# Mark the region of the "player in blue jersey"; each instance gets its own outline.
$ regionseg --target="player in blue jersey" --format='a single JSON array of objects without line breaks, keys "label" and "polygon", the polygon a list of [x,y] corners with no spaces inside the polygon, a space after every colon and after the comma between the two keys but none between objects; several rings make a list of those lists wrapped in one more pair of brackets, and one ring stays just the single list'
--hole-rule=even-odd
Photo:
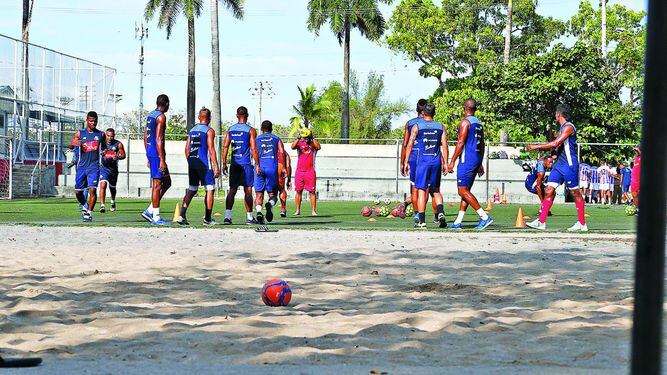
[{"label": "player in blue jersey", "polygon": [[[258,223],[253,217],[252,208],[253,200],[252,193],[255,171],[252,165],[252,160],[257,153],[256,144],[256,130],[247,124],[248,115],[248,111],[246,107],[242,106],[237,109],[236,115],[238,122],[230,127],[227,131],[222,151],[223,173],[229,174],[229,184],[230,188],[226,198],[226,207],[224,225],[232,225],[232,210],[239,185],[244,187],[244,200],[247,216],[246,224],[250,225]],[[227,163],[227,158],[230,147],[232,152],[231,157],[231,165],[228,172]]]},{"label": "player in blue jersey", "polygon": [[476,197],[472,194],[471,189],[476,177],[484,175],[484,169],[482,165],[485,147],[484,138],[484,130],[480,120],[475,117],[477,106],[476,100],[472,99],[467,99],[463,106],[464,118],[459,125],[458,130],[458,139],[455,151],[449,163],[449,169],[453,170],[456,160],[459,159],[457,170],[457,181],[458,193],[461,198],[459,210],[456,220],[450,227],[450,229],[462,229],[462,221],[468,206],[472,206],[479,216],[479,221],[476,230],[483,230],[493,223],[493,219],[482,209]]},{"label": "player in blue jersey", "polygon": [[624,164],[620,164],[618,170],[618,174],[621,181],[621,185],[622,197],[621,202],[629,204],[632,199],[630,191],[631,181],[631,169]]},{"label": "player in blue jersey", "polygon": [[106,209],[105,205],[106,189],[108,184],[111,197],[110,204],[110,211],[113,212],[117,209],[115,200],[117,191],[116,186],[118,179],[119,172],[118,167],[118,161],[126,158],[126,154],[122,143],[115,139],[115,130],[109,127],[105,132],[105,136],[101,146],[100,185],[99,197],[100,203],[100,213],[105,213]]},{"label": "player in blue jersey", "polygon": [[277,197],[279,181],[279,166],[282,165],[284,170],[286,170],[284,158],[285,150],[284,144],[280,138],[272,133],[273,125],[271,121],[266,120],[261,123],[261,133],[256,139],[257,152],[254,156],[256,171],[255,182],[254,180],[256,217],[259,224],[264,224],[265,218],[262,212],[262,208],[264,200],[264,192],[268,194],[269,199],[265,206],[266,212],[266,221],[273,222],[273,208],[277,201]]},{"label": "player in blue jersey", "polygon": [[[531,168],[531,171],[526,178],[525,182],[525,186],[528,191],[533,194],[537,195],[540,201],[540,206],[544,198],[545,185],[544,183],[545,181],[546,171],[551,169],[553,164],[554,159],[551,156],[546,158],[538,158],[535,168]],[[552,216],[552,212],[549,212],[548,216]],[[538,213],[539,216],[539,210]]]},{"label": "player in blue jersey", "polygon": [[150,112],[147,117],[146,126],[144,137],[144,144],[152,181],[151,203],[147,209],[142,213],[142,217],[148,221],[153,225],[168,225],[171,224],[160,217],[160,203],[162,198],[171,185],[171,180],[166,161],[165,142],[165,138],[167,123],[167,119],[165,114],[169,109],[170,103],[167,95],[162,94],[157,97],[156,104],[156,109]]},{"label": "player in blue jersey", "polygon": [[[425,228],[425,208],[429,193],[433,193],[433,199],[436,203],[440,228],[446,227],[446,221],[444,213],[442,196],[440,192],[441,176],[448,173],[447,165],[448,155],[446,127],[442,124],[433,120],[436,110],[435,105],[429,103],[424,108],[424,117],[412,128],[406,151],[406,160],[410,160],[412,153],[419,153],[415,164],[414,185],[418,191],[416,205],[415,228]],[[409,173],[410,164],[404,164],[403,174]]]},{"label": "player in blue jersey", "polygon": [[179,225],[189,225],[186,215],[189,206],[193,198],[197,193],[200,186],[204,186],[206,190],[205,201],[205,215],[202,221],[203,226],[214,226],[219,224],[212,219],[212,213],[214,201],[215,179],[219,177],[220,173],[215,147],[215,131],[210,127],[211,115],[211,111],[204,107],[199,112],[198,117],[199,123],[190,130],[186,143],[185,153],[188,163],[189,186],[183,199],[180,215],[176,220]]},{"label": "player in blue jersey", "polygon": [[[80,205],[86,206],[87,210],[82,213],[82,220],[85,222],[92,222],[92,214],[96,201],[96,191],[99,179],[100,169],[100,144],[104,136],[102,132],[97,129],[98,116],[96,112],[90,111],[87,115],[85,128],[76,132],[70,146],[71,148],[80,147],[80,153],[77,165],[76,171],[75,194]],[[84,195],[84,189],[88,191],[88,197],[86,202]]]},{"label": "player in blue jersey", "polygon": [[556,154],[557,158],[550,174],[539,218],[527,224],[530,228],[545,230],[547,215],[553,204],[556,192],[555,189],[560,185],[564,183],[573,195],[577,210],[578,222],[567,230],[572,231],[588,231],[585,216],[585,203],[579,188],[579,164],[577,154],[577,136],[576,129],[570,121],[571,117],[571,110],[569,106],[565,104],[559,104],[556,109],[555,118],[559,125],[561,126],[556,139],[547,143],[536,145],[528,145],[527,151],[540,150],[547,150],[556,149]]}]

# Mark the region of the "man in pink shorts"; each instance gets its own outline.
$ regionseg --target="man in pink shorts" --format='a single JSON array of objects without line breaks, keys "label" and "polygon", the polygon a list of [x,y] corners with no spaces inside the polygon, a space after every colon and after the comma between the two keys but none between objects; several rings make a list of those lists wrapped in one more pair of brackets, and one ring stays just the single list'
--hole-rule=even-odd
[{"label": "man in pink shorts", "polygon": [[315,160],[317,151],[321,149],[319,142],[313,138],[312,132],[308,129],[303,129],[296,140],[292,143],[291,148],[297,150],[298,158],[297,167],[295,175],[296,205],[296,209],[295,216],[300,216],[300,211],[303,191],[305,190],[309,192],[312,211],[312,216],[317,216],[316,209],[316,193],[315,195],[316,183]]},{"label": "man in pink shorts", "polygon": [[634,149],[636,154],[634,159],[632,168],[631,173],[631,192],[634,202],[634,204],[638,209],[639,205],[640,181],[641,159],[641,152],[638,144]]}]

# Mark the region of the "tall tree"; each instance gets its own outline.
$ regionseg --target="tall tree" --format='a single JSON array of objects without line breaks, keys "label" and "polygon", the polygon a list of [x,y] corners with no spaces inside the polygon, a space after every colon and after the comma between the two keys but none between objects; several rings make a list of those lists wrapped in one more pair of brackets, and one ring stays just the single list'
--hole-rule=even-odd
[{"label": "tall tree", "polygon": [[30,100],[29,73],[29,50],[28,46],[29,40],[29,32],[34,4],[34,0],[23,0],[22,34],[23,49],[22,58],[22,75],[21,90],[23,102],[22,108],[23,110],[23,124],[22,137],[27,137],[28,129],[29,105],[27,104]]},{"label": "tall tree", "polygon": [[384,34],[386,23],[384,18],[379,9],[379,3],[389,4],[394,0],[309,0],[308,5],[309,16],[307,25],[309,30],[319,36],[319,31],[324,24],[328,22],[332,32],[336,35],[339,43],[344,48],[344,66],[343,70],[344,80],[342,101],[343,105],[341,117],[341,138],[349,138],[350,120],[349,86],[350,82],[350,47],[351,29],[357,28],[363,36],[372,41],[376,41]]},{"label": "tall tree", "polygon": [[[316,93],[316,89],[314,85],[305,88],[305,90],[298,86],[297,87],[300,94],[300,98],[296,105],[293,106],[293,112],[300,118],[302,126],[309,128],[313,119],[321,114],[322,108],[319,103],[319,99]],[[290,122],[294,123],[296,119],[292,118]]]},{"label": "tall tree", "polygon": [[167,38],[170,37],[174,26],[180,14],[187,19],[188,31],[188,61],[187,72],[188,70],[186,121],[189,130],[195,122],[195,103],[196,99],[195,88],[195,66],[196,62],[195,57],[195,18],[199,16],[203,7],[203,0],[148,0],[145,10],[145,17],[147,21],[150,20],[157,14],[159,28],[165,28],[167,33]]},{"label": "tall tree", "polygon": [[[218,15],[218,2],[222,1],[225,6],[229,9],[235,18],[240,19],[243,17],[243,0],[211,0],[211,36],[212,58],[213,99],[211,124],[217,135],[222,134],[221,130],[221,120],[222,116],[221,111],[220,78],[220,56]],[[219,142],[222,143],[222,137],[219,137]],[[218,155],[221,157],[222,155],[219,151]],[[220,143],[217,147],[221,147]]]}]

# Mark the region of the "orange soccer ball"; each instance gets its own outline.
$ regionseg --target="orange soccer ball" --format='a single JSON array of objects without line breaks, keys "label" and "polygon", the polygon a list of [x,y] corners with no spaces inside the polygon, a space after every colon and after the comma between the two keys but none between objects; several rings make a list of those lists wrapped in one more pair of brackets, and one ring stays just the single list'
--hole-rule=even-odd
[{"label": "orange soccer ball", "polygon": [[281,279],[271,279],[264,284],[261,294],[261,298],[265,305],[274,307],[281,306],[286,306],[290,303],[292,294],[291,289],[288,283]]}]

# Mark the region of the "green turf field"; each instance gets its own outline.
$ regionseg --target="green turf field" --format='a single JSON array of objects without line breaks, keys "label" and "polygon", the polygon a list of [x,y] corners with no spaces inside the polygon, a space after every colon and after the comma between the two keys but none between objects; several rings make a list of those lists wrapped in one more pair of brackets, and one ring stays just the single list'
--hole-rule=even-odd
[{"label": "green turf field", "polygon": [[[150,226],[139,215],[147,207],[147,200],[121,199],[117,200],[118,210],[113,213],[94,213],[94,224],[83,224],[75,199],[51,198],[45,199],[0,201],[0,224],[61,225],[79,225],[141,227]],[[320,217],[312,217],[308,214],[297,218],[291,215],[294,211],[293,202],[288,202],[288,218],[276,217],[270,226],[276,229],[342,229],[365,230],[412,230],[412,220],[377,218],[377,222],[369,222],[359,214],[364,202],[319,202],[318,209]],[[587,206],[588,226],[591,231],[623,232],[634,231],[636,218],[625,216],[624,206]],[[489,214],[494,218],[495,222],[488,230],[515,230],[514,224],[518,208],[522,207],[525,214],[534,219],[538,205],[511,205],[495,205]],[[548,219],[547,224],[549,230],[564,230],[576,222],[576,211],[574,205],[554,205],[552,212],[556,215]],[[203,227],[200,219],[203,215],[203,198],[195,198],[188,212],[188,218],[193,227]],[[233,228],[245,228],[245,214],[242,201],[237,201],[234,208]],[[171,220],[177,199],[167,199],[162,206],[162,216],[167,220]],[[477,223],[477,216],[470,208],[463,224],[471,230]],[[453,221],[459,207],[451,207],[447,203],[444,208],[449,221]],[[427,224],[430,230],[440,230],[432,221],[432,214],[430,206],[427,210]],[[224,201],[216,200],[213,212],[224,213]],[[302,212],[310,212],[309,204],[305,203]],[[216,216],[216,220],[221,222],[224,216]],[[230,227],[219,226],[223,230]]]}]

